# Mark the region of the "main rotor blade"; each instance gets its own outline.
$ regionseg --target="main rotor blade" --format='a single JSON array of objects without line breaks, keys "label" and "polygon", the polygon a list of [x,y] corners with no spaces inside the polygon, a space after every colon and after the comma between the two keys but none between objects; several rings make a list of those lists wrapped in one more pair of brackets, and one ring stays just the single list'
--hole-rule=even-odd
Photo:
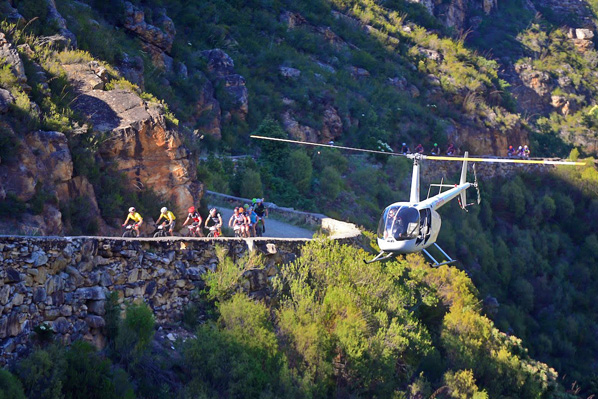
[{"label": "main rotor blade", "polygon": [[585,162],[563,161],[540,160],[522,159],[512,159],[496,158],[462,157],[440,156],[427,156],[427,155],[422,158],[425,159],[435,160],[452,161],[463,161],[465,160],[475,162],[500,163],[532,164],[551,165],[585,165]]},{"label": "main rotor blade", "polygon": [[470,157],[438,156],[414,154],[404,154],[392,152],[387,152],[376,150],[372,150],[350,147],[327,144],[323,144],[286,139],[262,136],[254,135],[250,135],[251,138],[289,143],[346,150],[394,156],[403,156],[411,159],[415,158],[444,161],[458,161],[460,162],[466,160],[474,162],[501,163],[529,164],[552,165],[585,165],[585,162],[561,161],[540,160],[520,159],[490,158]]},{"label": "main rotor blade", "polygon": [[298,144],[314,146],[355,151],[371,153],[388,155],[395,156],[406,156],[403,154],[373,150],[363,149],[350,147],[340,146],[328,144],[324,144],[308,142],[286,139],[252,135],[249,136],[252,138],[267,140]]}]

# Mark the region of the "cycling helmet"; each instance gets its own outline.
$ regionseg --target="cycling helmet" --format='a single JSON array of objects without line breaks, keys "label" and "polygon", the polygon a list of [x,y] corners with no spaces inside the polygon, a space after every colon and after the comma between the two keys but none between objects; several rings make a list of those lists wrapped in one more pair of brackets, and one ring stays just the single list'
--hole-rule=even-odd
[{"label": "cycling helmet", "polygon": [[245,204],[243,208],[245,209],[245,210],[249,208],[249,204]]},{"label": "cycling helmet", "polygon": [[137,210],[133,207],[130,207],[129,210],[130,213],[134,212]]},{"label": "cycling helmet", "polygon": [[434,146],[437,147],[439,145],[436,143],[434,143]]},{"label": "cycling helmet", "polygon": [[404,143],[402,143],[403,146],[407,146],[406,145],[405,141]]},{"label": "cycling helmet", "polygon": [[262,203],[264,200],[264,198],[258,198],[257,201],[258,203]]},{"label": "cycling helmet", "polygon": [[210,210],[210,214],[218,212],[217,211],[217,209],[215,208],[211,208]]},{"label": "cycling helmet", "polygon": [[513,148],[512,144],[510,147],[509,145],[509,149],[513,149]]},{"label": "cycling helmet", "polygon": [[529,147],[526,145],[523,147],[526,149]]},{"label": "cycling helmet", "polygon": [[[195,211],[196,210],[194,206],[192,206],[188,208],[188,212],[190,213],[194,213]],[[164,207],[163,209],[165,209]]]},{"label": "cycling helmet", "polygon": [[166,213],[168,211],[167,207],[162,207],[161,209],[161,213]]},{"label": "cycling helmet", "polygon": [[252,204],[256,204],[257,200],[257,198],[253,198],[252,200]]}]

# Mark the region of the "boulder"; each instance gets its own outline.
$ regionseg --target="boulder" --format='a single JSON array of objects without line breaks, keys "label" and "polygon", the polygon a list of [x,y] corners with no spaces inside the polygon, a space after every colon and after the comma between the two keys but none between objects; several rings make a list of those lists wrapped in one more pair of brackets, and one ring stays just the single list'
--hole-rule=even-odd
[{"label": "boulder", "polygon": [[279,21],[284,24],[287,25],[288,29],[292,29],[299,26],[308,24],[308,22],[301,14],[284,10],[286,11],[282,11],[279,17]]},{"label": "boulder", "polygon": [[66,136],[62,133],[58,132],[35,131],[25,135],[22,145],[18,146],[15,156],[18,161],[10,164],[0,164],[0,180],[5,191],[15,193],[22,201],[30,201],[39,189],[38,185],[44,182],[51,183],[43,187],[48,191],[59,190],[72,178],[73,166]]},{"label": "boulder", "polygon": [[24,65],[18,53],[17,49],[12,46],[12,44],[7,41],[4,33],[0,33],[0,59],[4,59],[4,61],[11,66],[11,69],[21,84],[27,82]]},{"label": "boulder", "polygon": [[210,75],[216,78],[222,78],[229,75],[234,74],[234,62],[232,58],[226,53],[220,49],[213,49],[211,50],[206,50],[201,52],[202,56],[207,59],[207,68]]},{"label": "boulder", "polygon": [[69,48],[73,43],[73,37],[70,38],[60,34],[56,35],[48,36],[43,36],[39,37],[35,40],[35,44],[39,46],[48,46],[58,51],[61,51]]},{"label": "boulder", "polygon": [[55,0],[45,0],[47,4],[48,8],[48,16],[50,21],[54,23],[58,28],[59,34],[63,37],[69,42],[72,47],[77,48],[77,43],[76,36],[69,30],[68,30],[66,21],[61,15],[58,11],[56,5]]},{"label": "boulder", "polygon": [[369,71],[360,67],[350,66],[348,69],[354,79],[361,79],[369,77],[370,75]]},{"label": "boulder", "polygon": [[173,21],[166,15],[164,9],[159,9],[155,10],[154,21],[156,25],[148,24],[145,20],[145,16],[144,11],[127,1],[125,4],[125,14],[124,27],[135,34],[146,43],[150,44],[163,51],[170,52],[175,37],[176,31]]},{"label": "boulder", "polygon": [[336,109],[332,105],[328,104],[324,109],[323,118],[323,126],[320,132],[320,138],[321,142],[329,142],[330,140],[334,140],[338,138],[342,135],[343,128],[343,124],[341,119]]},{"label": "boulder", "polygon": [[202,84],[201,86],[197,88],[199,94],[195,104],[193,117],[192,118],[191,124],[196,125],[200,119],[201,121],[201,127],[194,132],[195,136],[200,136],[205,133],[210,135],[217,139],[221,139],[221,108],[219,102],[215,99],[213,86],[210,80],[201,72],[197,72],[199,79]]},{"label": "boulder", "polygon": [[142,91],[145,90],[144,79],[144,64],[143,60],[140,56],[130,57],[127,53],[123,53],[122,59],[118,67],[119,71],[125,79],[138,86]]},{"label": "boulder", "polygon": [[4,89],[0,88],[0,114],[4,114],[4,113],[8,112],[9,108],[11,104],[14,104],[15,100],[15,99],[9,91]]},{"label": "boulder", "polygon": [[301,71],[297,69],[289,67],[280,66],[279,69],[280,75],[286,78],[290,78],[293,79],[297,78],[301,75]]},{"label": "boulder", "polygon": [[[66,72],[72,86],[79,92],[86,92],[92,90],[103,90],[107,79],[104,72],[106,70],[100,67],[95,61],[87,63],[63,64],[62,66]],[[104,80],[100,77],[100,73],[104,73]]]},{"label": "boulder", "polygon": [[591,40],[594,36],[594,34],[592,30],[588,29],[582,29],[584,28],[580,29],[575,29],[575,35],[577,39],[586,40]]},{"label": "boulder", "polygon": [[248,92],[244,77],[234,72],[234,62],[230,56],[220,49],[201,51],[201,56],[207,60],[207,67],[209,76],[214,86],[220,86],[226,94],[227,100],[227,104],[231,104],[230,108],[223,110],[224,119],[228,121],[233,115],[244,121],[248,113]]}]

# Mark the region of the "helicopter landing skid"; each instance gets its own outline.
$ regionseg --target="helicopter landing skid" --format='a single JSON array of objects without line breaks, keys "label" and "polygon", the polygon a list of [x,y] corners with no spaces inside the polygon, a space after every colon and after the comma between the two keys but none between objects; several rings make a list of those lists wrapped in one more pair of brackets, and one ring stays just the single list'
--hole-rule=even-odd
[{"label": "helicopter landing skid", "polygon": [[385,251],[381,251],[379,254],[374,257],[375,258],[369,261],[365,260],[364,261],[365,264],[370,264],[379,261],[385,260],[390,258],[396,256],[396,254],[391,252],[387,253]]},{"label": "helicopter landing skid", "polygon": [[432,267],[438,267],[443,265],[452,264],[456,262],[456,260],[452,259],[437,243],[433,243],[433,244],[444,256],[447,260],[447,261],[439,263],[426,249],[421,250],[433,263]]}]

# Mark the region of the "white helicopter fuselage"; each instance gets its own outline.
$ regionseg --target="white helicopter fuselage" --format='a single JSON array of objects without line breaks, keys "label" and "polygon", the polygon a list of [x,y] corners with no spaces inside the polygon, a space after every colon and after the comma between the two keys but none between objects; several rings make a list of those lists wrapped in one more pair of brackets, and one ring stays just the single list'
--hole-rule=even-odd
[{"label": "white helicopter fuselage", "polygon": [[[385,209],[379,225],[377,242],[381,251],[397,253],[402,254],[420,252],[436,242],[441,226],[441,218],[437,210],[473,185],[467,182],[458,185],[444,192],[420,202],[397,202],[390,205]],[[403,214],[401,224],[396,218]]]}]

